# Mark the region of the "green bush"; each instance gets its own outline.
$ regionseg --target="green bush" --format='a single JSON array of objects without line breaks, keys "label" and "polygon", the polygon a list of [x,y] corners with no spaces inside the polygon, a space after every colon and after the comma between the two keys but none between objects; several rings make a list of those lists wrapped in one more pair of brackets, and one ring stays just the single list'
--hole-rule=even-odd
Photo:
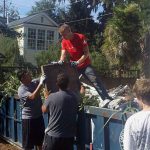
[{"label": "green bush", "polygon": [[60,49],[60,45],[58,44],[55,44],[51,45],[47,51],[42,51],[36,55],[36,58],[37,64],[40,68],[40,66],[48,63],[48,62],[57,61],[59,60],[60,54],[61,53]]}]

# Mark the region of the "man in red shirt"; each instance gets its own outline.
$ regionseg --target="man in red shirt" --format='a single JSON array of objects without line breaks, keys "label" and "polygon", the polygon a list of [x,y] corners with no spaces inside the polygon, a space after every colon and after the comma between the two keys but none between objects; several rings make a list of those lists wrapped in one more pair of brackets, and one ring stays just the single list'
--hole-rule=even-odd
[{"label": "man in red shirt", "polygon": [[70,61],[72,66],[76,66],[79,73],[79,77],[82,74],[85,78],[89,80],[95,88],[103,100],[107,100],[108,101],[113,99],[108,95],[108,94],[106,90],[96,76],[94,71],[91,65],[91,61],[90,59],[88,43],[87,44],[86,38],[83,34],[75,33],[72,32],[70,26],[66,24],[64,24],[59,28],[59,32],[63,39],[62,40],[62,45],[61,54],[59,62],[64,62],[67,53],[69,53],[70,57]]}]

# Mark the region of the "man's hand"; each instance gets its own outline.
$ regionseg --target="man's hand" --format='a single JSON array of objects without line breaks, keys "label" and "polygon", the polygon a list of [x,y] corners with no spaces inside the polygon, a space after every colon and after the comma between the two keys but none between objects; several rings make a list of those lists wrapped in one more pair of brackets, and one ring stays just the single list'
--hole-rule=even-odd
[{"label": "man's hand", "polygon": [[64,61],[60,60],[58,62],[59,65],[63,65],[64,63]]},{"label": "man's hand", "polygon": [[42,85],[46,78],[46,75],[44,74],[40,77],[40,81],[39,84]]},{"label": "man's hand", "polygon": [[71,64],[72,67],[76,67],[79,63],[76,61],[72,61]]},{"label": "man's hand", "polygon": [[51,91],[48,91],[48,90],[44,88],[43,92],[44,94],[45,99],[47,100],[48,96],[50,95]]}]

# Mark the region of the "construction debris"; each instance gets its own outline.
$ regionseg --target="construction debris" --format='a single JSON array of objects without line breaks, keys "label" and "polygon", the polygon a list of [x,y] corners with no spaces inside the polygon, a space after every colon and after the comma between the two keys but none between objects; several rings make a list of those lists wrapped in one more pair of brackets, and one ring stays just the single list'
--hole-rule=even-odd
[{"label": "construction debris", "polygon": [[137,104],[137,99],[133,96],[132,91],[128,85],[122,86],[124,85],[119,85],[118,87],[111,89],[108,91],[109,95],[114,99],[111,101],[109,100],[106,104],[106,105],[103,104],[104,102],[101,98],[98,93],[95,89],[95,88],[87,84],[82,82],[82,83],[85,88],[85,96],[89,97],[90,100],[91,98],[91,102],[93,97],[96,97],[100,108],[108,108],[114,110],[126,110],[134,112],[139,110],[140,109],[138,103]]}]

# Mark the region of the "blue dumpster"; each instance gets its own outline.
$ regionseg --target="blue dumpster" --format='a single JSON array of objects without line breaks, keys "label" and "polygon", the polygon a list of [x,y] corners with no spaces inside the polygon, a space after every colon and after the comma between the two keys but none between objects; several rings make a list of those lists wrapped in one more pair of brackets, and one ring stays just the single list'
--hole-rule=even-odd
[{"label": "blue dumpster", "polygon": [[[85,106],[83,110],[79,112],[78,117],[77,134],[75,144],[75,149],[82,150],[121,150],[119,140],[120,133],[124,127],[124,124],[127,118],[133,114],[125,113],[125,114],[119,111],[112,110],[108,109],[100,108],[92,106]],[[0,136],[3,137],[14,144],[15,144],[20,147],[22,146],[22,129],[21,112],[20,101],[14,98],[14,97],[10,97],[12,98],[9,98],[3,102],[1,107],[0,108]],[[45,126],[47,126],[48,122],[48,114],[44,114],[44,118]]]},{"label": "blue dumpster", "polygon": [[6,99],[2,102],[2,104],[0,108],[0,136],[6,139],[7,139],[13,143],[19,146],[21,146],[22,140],[22,128],[21,111],[20,104],[19,100],[15,99],[13,98],[15,97],[11,97]]},{"label": "blue dumpster", "polygon": [[80,139],[80,146],[85,150],[121,150],[119,139],[120,134],[124,127],[125,122],[128,117],[132,115],[131,113],[125,113],[116,110],[112,110],[108,109],[95,107],[91,106],[85,106],[83,112],[81,112],[80,117],[79,135]]}]

